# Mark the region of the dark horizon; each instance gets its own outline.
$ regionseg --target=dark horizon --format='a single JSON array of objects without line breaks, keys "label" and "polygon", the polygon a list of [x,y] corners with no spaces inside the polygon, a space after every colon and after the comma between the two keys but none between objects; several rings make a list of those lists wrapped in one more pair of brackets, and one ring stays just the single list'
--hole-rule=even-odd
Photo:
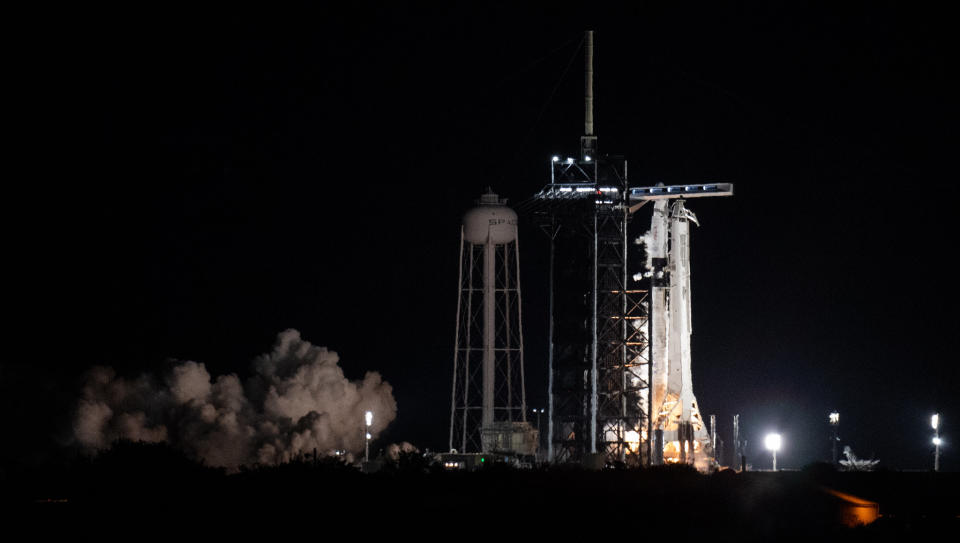
[{"label": "dark horizon", "polygon": [[[48,21],[21,54],[19,162],[26,173],[8,198],[8,259],[14,267],[12,350],[0,367],[5,423],[25,444],[5,450],[5,461],[43,461],[63,442],[84,371],[94,365],[109,365],[128,377],[164,371],[171,359],[203,362],[211,374],[249,375],[252,358],[269,351],[278,332],[295,327],[306,340],[339,353],[344,371],[352,380],[376,370],[393,386],[399,416],[379,439],[443,451],[447,444],[460,217],[487,186],[518,204],[547,184],[550,156],[576,154],[583,129],[582,60],[576,53],[584,28],[597,30],[596,122],[600,151],[628,158],[631,185],[723,181],[736,184],[734,197],[689,202],[703,225],[692,232],[693,387],[704,416],[718,415],[720,436],[729,443],[732,415],[739,413],[753,467],[769,467],[761,436],[774,429],[785,435],[777,466],[794,468],[830,458],[828,412],[840,412],[842,444],[895,470],[932,468],[930,414],[940,411],[944,441],[941,470],[958,469],[950,446],[960,412],[950,347],[957,294],[948,263],[952,220],[943,202],[957,194],[952,156],[957,110],[952,72],[957,48],[944,13],[891,4],[827,9],[759,6],[693,8],[680,13],[646,6],[584,18],[500,6],[422,11],[393,7],[305,14],[91,13]],[[520,243],[528,406],[546,405],[546,238],[521,216]],[[650,211],[639,211],[631,230],[641,235]]]}]

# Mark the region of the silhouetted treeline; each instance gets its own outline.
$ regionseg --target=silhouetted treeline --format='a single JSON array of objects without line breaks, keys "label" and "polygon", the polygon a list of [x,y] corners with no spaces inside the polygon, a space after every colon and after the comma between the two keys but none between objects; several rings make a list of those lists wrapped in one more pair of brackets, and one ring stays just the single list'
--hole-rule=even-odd
[{"label": "silhouetted treeline", "polygon": [[[81,457],[46,470],[5,470],[2,483],[7,506],[26,505],[36,508],[96,508],[149,511],[184,507],[211,513],[250,511],[284,513],[295,510],[322,516],[325,522],[343,522],[361,526],[406,526],[411,522],[429,531],[443,527],[487,531],[510,519],[510,534],[568,535],[573,532],[631,535],[638,527],[682,540],[750,541],[777,538],[872,540],[878,537],[918,537],[960,528],[960,473],[840,473],[827,464],[813,465],[800,472],[718,472],[707,476],[685,466],[591,471],[565,466],[517,470],[499,464],[474,472],[448,472],[418,453],[401,453],[397,460],[379,459],[375,473],[367,473],[336,458],[308,456],[287,464],[246,467],[235,473],[198,464],[166,445],[122,442],[94,457]],[[868,526],[848,529],[840,521],[837,498],[822,489],[830,488],[880,503],[881,518]],[[246,519],[252,522],[266,522],[255,515]]]}]

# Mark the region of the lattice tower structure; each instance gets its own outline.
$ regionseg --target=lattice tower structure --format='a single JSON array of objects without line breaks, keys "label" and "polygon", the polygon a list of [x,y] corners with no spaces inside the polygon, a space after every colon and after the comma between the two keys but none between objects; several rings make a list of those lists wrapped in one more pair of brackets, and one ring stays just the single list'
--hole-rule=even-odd
[{"label": "lattice tower structure", "polygon": [[629,190],[626,161],[619,157],[596,158],[583,154],[580,159],[552,160],[551,181],[534,199],[533,214],[550,239],[550,313],[549,398],[548,457],[554,462],[582,462],[590,458],[639,466],[646,462],[649,394],[649,365],[647,339],[647,290],[629,288],[628,230],[630,223]]}]

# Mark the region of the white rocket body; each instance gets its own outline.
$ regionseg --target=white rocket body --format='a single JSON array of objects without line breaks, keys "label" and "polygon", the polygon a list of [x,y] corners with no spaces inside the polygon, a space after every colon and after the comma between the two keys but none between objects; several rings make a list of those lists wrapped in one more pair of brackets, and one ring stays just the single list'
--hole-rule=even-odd
[{"label": "white rocket body", "polygon": [[[708,469],[712,456],[710,439],[693,392],[692,381],[690,338],[692,331],[690,278],[690,259],[689,222],[697,223],[696,216],[684,207],[684,200],[674,200],[668,215],[666,200],[660,200],[655,203],[648,245],[652,267],[651,305],[652,390],[654,429],[663,431],[663,460],[668,463],[684,462],[695,465],[699,469]],[[682,444],[681,423],[688,423],[692,430],[692,441]]]},{"label": "white rocket body", "polygon": [[669,242],[669,220],[668,200],[656,200],[654,206],[651,230],[647,238],[647,249],[651,273],[651,316],[650,322],[651,336],[651,356],[653,379],[651,384],[654,425],[659,428],[658,411],[664,404],[668,387],[668,340],[669,326],[667,305],[667,293],[669,285],[669,276],[667,262]]}]

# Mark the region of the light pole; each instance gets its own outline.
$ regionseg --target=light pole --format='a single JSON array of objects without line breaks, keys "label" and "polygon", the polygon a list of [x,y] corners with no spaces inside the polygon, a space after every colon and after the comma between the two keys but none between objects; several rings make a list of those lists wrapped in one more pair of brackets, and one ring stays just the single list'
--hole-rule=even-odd
[{"label": "light pole", "polygon": [[832,461],[835,466],[838,460],[837,457],[837,450],[839,439],[839,412],[831,412],[829,415],[829,422],[833,429],[832,444]]},{"label": "light pole", "polygon": [[935,445],[934,466],[934,471],[937,472],[939,471],[939,464],[940,448],[941,440],[939,432],[939,414],[934,414],[931,419],[931,426],[935,431],[935,435],[933,439],[933,444]]},{"label": "light pole", "polygon": [[776,455],[781,446],[781,438],[780,434],[772,433],[765,436],[765,445],[766,449],[772,452],[773,467],[773,471],[777,471],[776,460]]},{"label": "light pole", "polygon": [[539,462],[541,437],[540,432],[540,416],[546,411],[542,408],[533,408],[533,413],[537,415],[537,427],[536,425],[538,440],[538,445],[536,455]]},{"label": "light pole", "polygon": [[370,411],[366,411],[365,414],[365,462],[369,462],[369,444],[371,437],[369,430],[372,423],[373,417],[373,413]]}]

